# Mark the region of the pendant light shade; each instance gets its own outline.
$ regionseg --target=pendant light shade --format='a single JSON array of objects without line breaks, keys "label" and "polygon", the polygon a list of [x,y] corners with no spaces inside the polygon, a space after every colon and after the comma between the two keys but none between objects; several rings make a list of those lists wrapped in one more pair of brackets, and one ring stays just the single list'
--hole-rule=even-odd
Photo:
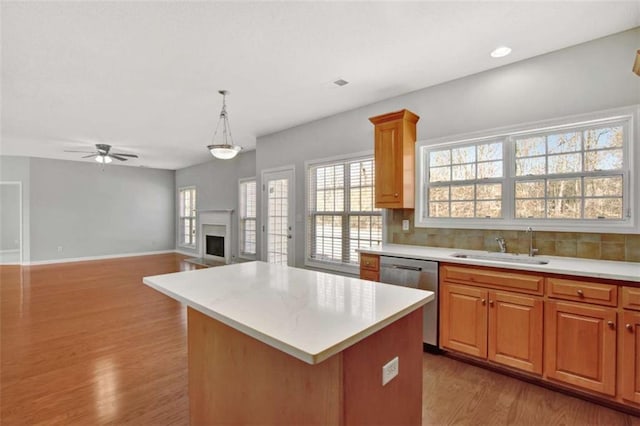
[{"label": "pendant light shade", "polygon": [[[219,120],[213,137],[212,144],[207,146],[211,154],[215,157],[221,159],[232,159],[242,150],[242,146],[234,145],[226,109],[226,96],[229,92],[225,90],[220,90],[219,92],[223,97],[222,109],[220,113]],[[218,142],[216,139],[221,124],[222,122],[222,133]]]}]

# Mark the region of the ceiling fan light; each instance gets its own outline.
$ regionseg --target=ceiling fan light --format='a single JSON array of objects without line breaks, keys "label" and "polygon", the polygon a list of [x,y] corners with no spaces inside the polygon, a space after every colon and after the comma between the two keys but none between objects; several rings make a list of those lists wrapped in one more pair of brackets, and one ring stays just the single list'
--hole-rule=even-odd
[{"label": "ceiling fan light", "polygon": [[107,164],[112,162],[112,158],[108,156],[103,155],[99,155],[95,158],[96,162],[103,164]]},{"label": "ceiling fan light", "polygon": [[241,147],[236,145],[231,145],[222,144],[218,145],[211,145],[207,146],[211,154],[215,157],[219,159],[231,159],[235,157],[242,149]]}]

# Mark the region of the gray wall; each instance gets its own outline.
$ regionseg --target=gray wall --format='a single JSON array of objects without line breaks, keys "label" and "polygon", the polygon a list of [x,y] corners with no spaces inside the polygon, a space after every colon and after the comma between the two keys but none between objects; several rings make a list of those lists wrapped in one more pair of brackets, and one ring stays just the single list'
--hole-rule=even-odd
[{"label": "gray wall", "polygon": [[97,164],[81,162],[19,157],[1,157],[2,180],[19,180],[23,182],[24,263],[61,259],[124,254],[166,250],[173,250],[175,245],[174,194],[175,171]]},{"label": "gray wall", "polygon": [[18,250],[20,246],[20,186],[16,184],[2,183],[0,186],[0,251],[11,250]]},{"label": "gray wall", "polygon": [[[594,111],[640,103],[640,79],[630,71],[635,53],[640,45],[640,28],[632,30],[460,79],[366,106],[257,139],[256,173],[259,181],[261,170],[291,164],[296,166],[296,248],[305,247],[304,206],[304,161],[364,151],[373,149],[373,127],[367,118],[406,107],[421,116],[417,130],[419,140],[428,139]],[[304,250],[298,249],[296,253],[296,266],[304,266]]]},{"label": "gray wall", "polygon": [[[232,256],[237,257],[238,249],[238,223],[237,219],[238,209],[238,179],[255,176],[256,158],[256,151],[248,151],[240,154],[232,160],[223,160],[213,159],[207,162],[176,171],[175,186],[175,206],[176,217],[178,217],[179,202],[178,197],[178,190],[183,187],[196,186],[196,209],[201,210],[224,209],[233,209],[231,237]],[[182,252],[195,255],[199,254],[199,246],[192,250],[178,245],[179,241],[178,230],[176,225],[176,248]],[[199,245],[199,235],[196,240]]]},{"label": "gray wall", "polygon": [[30,188],[30,158],[13,156],[0,156],[0,181],[22,182],[22,214],[23,234],[22,249],[23,261],[29,260],[30,256],[30,202],[29,198]]}]

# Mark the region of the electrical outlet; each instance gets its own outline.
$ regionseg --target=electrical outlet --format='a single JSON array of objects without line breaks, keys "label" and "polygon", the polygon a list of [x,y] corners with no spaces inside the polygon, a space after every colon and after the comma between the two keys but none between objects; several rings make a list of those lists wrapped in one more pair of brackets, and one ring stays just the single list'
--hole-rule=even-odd
[{"label": "electrical outlet", "polygon": [[399,371],[399,359],[397,356],[382,367],[382,385],[385,385],[398,375]]},{"label": "electrical outlet", "polygon": [[404,231],[408,231],[410,226],[409,221],[408,219],[404,219],[406,220],[402,220],[402,230]]},{"label": "electrical outlet", "polygon": [[57,249],[58,253],[62,253],[63,251],[63,246],[58,246]]}]

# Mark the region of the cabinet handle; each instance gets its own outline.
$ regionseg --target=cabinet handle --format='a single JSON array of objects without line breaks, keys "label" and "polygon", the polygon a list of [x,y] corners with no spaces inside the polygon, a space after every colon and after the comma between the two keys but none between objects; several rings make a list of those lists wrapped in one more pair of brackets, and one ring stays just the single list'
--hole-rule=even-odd
[{"label": "cabinet handle", "polygon": [[612,321],[607,321],[608,326],[612,329],[615,329],[615,323]]},{"label": "cabinet handle", "polygon": [[481,301],[482,305],[486,305],[486,299],[482,298]]},{"label": "cabinet handle", "polygon": [[579,289],[577,291],[578,296],[583,297],[584,297],[584,293],[583,290]]},{"label": "cabinet handle", "polygon": [[399,197],[399,193],[395,192],[397,193],[394,193],[394,197],[397,197],[395,198]]},{"label": "cabinet handle", "polygon": [[494,305],[494,301],[493,300],[489,300],[489,305],[492,306]]},{"label": "cabinet handle", "polygon": [[627,323],[625,326],[625,328],[631,332],[633,332],[633,328],[632,324]]}]

